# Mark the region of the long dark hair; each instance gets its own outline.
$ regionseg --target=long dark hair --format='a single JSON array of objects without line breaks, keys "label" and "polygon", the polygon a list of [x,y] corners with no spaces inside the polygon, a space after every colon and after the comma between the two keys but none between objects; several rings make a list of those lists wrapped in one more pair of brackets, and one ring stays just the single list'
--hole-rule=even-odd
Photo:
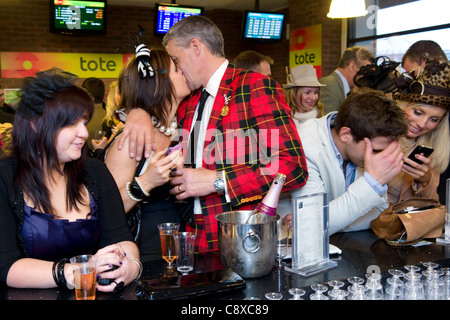
[{"label": "long dark hair", "polygon": [[120,99],[118,109],[124,108],[126,112],[134,108],[142,108],[167,127],[171,119],[168,119],[169,111],[165,104],[169,103],[169,107],[174,97],[174,88],[169,76],[171,63],[171,59],[169,55],[165,50],[159,49],[152,49],[150,61],[156,76],[141,78],[138,72],[138,61],[133,57],[126,63],[121,72],[118,79],[118,83]]},{"label": "long dark hair", "polygon": [[50,199],[51,199],[44,174],[54,170],[66,178],[66,207],[69,211],[73,208],[78,209],[77,204],[82,203],[82,190],[84,182],[84,165],[87,152],[86,146],[84,146],[81,158],[65,164],[63,173],[61,170],[55,146],[58,133],[63,128],[71,125],[83,118],[90,121],[94,108],[93,98],[82,88],[75,86],[72,82],[58,74],[41,72],[35,77],[26,79],[22,90],[22,96],[18,106],[18,111],[16,115],[12,134],[14,146],[14,151],[17,161],[17,168],[15,173],[16,181],[23,191],[34,203],[35,207],[40,209],[49,214],[55,214]]}]

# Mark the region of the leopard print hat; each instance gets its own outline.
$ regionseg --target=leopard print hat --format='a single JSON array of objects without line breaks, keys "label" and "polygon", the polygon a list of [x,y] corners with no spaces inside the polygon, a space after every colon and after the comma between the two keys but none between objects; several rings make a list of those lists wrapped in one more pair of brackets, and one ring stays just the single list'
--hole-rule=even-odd
[{"label": "leopard print hat", "polygon": [[396,80],[396,85],[399,90],[392,96],[396,100],[400,100],[427,104],[437,106],[450,111],[450,63],[443,63],[435,60],[428,63],[425,67],[423,71],[416,76],[412,73],[406,74]]}]

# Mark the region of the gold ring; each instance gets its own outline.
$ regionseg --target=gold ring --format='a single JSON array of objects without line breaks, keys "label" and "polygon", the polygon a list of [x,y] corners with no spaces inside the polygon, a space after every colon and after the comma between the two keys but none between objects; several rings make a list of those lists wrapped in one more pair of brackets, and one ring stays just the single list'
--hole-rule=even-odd
[{"label": "gold ring", "polygon": [[180,185],[178,185],[178,191],[181,193],[182,192],[180,188]]}]

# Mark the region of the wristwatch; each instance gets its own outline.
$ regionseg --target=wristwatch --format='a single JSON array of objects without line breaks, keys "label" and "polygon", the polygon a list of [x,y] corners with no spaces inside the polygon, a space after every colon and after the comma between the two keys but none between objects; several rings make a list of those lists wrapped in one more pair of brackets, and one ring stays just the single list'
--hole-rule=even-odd
[{"label": "wristwatch", "polygon": [[223,195],[225,192],[225,182],[223,179],[223,175],[222,171],[216,171],[216,179],[214,183],[214,187],[219,195]]}]

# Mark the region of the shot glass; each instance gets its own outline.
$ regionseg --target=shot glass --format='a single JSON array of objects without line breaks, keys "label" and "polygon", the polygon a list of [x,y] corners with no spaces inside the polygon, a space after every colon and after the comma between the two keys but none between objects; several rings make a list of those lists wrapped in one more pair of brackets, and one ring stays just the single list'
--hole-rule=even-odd
[{"label": "shot glass", "polygon": [[70,261],[72,268],[74,276],[74,284],[75,290],[76,300],[95,300],[96,296],[96,258],[92,255],[80,255],[71,258]]},{"label": "shot glass", "polygon": [[178,232],[178,234],[174,235],[175,240],[175,244],[177,255],[176,263],[178,271],[185,275],[194,269],[194,242],[197,234],[190,232]]}]

